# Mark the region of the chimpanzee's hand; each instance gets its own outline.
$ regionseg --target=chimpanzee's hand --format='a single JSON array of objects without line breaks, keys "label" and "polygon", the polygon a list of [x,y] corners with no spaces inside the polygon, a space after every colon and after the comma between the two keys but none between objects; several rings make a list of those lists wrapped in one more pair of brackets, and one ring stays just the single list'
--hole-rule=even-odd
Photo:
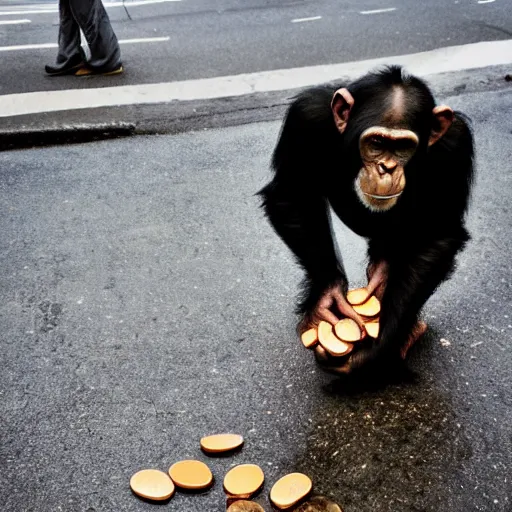
[{"label": "chimpanzee's hand", "polygon": [[346,356],[340,357],[334,357],[327,353],[321,345],[315,346],[315,354],[317,362],[323,369],[331,373],[343,375],[347,375],[366,366],[380,358],[380,348],[375,340],[367,337],[364,343],[370,345],[364,348],[360,347],[356,348],[353,352]]},{"label": "chimpanzee's hand", "polygon": [[330,285],[321,292],[312,310],[306,312],[302,320],[299,324],[299,331],[302,332],[318,324],[322,320],[326,321],[334,325],[342,318],[347,317],[354,319],[358,324],[364,333],[364,324],[362,319],[348,302],[345,296],[345,286],[343,282],[336,282]]},{"label": "chimpanzee's hand", "polygon": [[[334,373],[347,374],[368,365],[378,359],[381,359],[386,352],[386,347],[380,346],[378,340],[367,337],[363,345],[357,346],[353,352],[347,356],[341,357],[334,357],[330,355],[319,345],[315,348],[316,359],[318,363],[327,370]],[[387,284],[388,274],[388,264],[384,261],[370,263],[367,269],[368,284],[366,287],[370,295],[374,295],[381,301]],[[358,322],[361,328],[363,323]],[[328,321],[332,322],[326,318],[322,318]]]}]

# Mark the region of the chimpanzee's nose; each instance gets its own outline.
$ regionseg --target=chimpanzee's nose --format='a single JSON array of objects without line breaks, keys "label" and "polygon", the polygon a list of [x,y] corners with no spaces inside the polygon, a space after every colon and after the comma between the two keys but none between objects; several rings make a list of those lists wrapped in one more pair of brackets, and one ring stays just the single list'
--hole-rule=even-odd
[{"label": "chimpanzee's nose", "polygon": [[389,173],[393,173],[396,169],[398,165],[396,164],[398,163],[393,160],[387,160],[389,161],[380,162],[379,165],[379,173],[384,174]]}]

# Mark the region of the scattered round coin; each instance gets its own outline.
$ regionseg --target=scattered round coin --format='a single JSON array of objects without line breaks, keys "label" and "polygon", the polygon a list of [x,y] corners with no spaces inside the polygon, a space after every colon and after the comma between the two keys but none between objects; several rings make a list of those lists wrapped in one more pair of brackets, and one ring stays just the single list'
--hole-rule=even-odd
[{"label": "scattered round coin", "polygon": [[317,496],[310,499],[294,511],[297,512],[342,512],[341,508],[337,504],[332,501],[320,496]]},{"label": "scattered round coin", "polygon": [[340,357],[350,353],[353,349],[353,345],[340,340],[335,335],[333,331],[333,327],[329,322],[321,321],[318,326],[318,334],[319,342],[326,351],[333,356]]},{"label": "scattered round coin", "polygon": [[311,348],[315,346],[317,344],[318,340],[318,332],[316,327],[309,329],[302,333],[301,336],[301,340],[303,344],[306,348]]},{"label": "scattered round coin", "polygon": [[380,311],[380,302],[375,296],[371,296],[367,301],[360,305],[354,305],[353,308],[357,313],[363,316],[370,317],[376,316]]},{"label": "scattered round coin", "polygon": [[359,305],[363,303],[368,299],[369,295],[367,288],[359,288],[357,289],[349,290],[347,294],[347,301],[352,305]]},{"label": "scattered round coin", "polygon": [[208,466],[203,462],[195,460],[184,460],[176,463],[171,466],[168,471],[170,477],[176,486],[184,489],[195,490],[201,490],[210,487],[213,482],[213,476]]},{"label": "scattered round coin", "polygon": [[281,478],[275,483],[270,492],[270,500],[275,506],[281,509],[286,509],[291,507],[303,499],[311,492],[312,486],[312,482],[309,477],[301,473],[291,473]]},{"label": "scattered round coin", "polygon": [[334,327],[335,333],[338,338],[343,341],[353,343],[361,340],[361,331],[357,323],[353,319],[349,318],[344,318],[337,323]]},{"label": "scattered round coin", "polygon": [[226,433],[228,434],[220,434],[203,437],[200,441],[201,448],[208,453],[222,453],[234,450],[242,446],[244,442],[244,438],[240,435]]},{"label": "scattered round coin", "polygon": [[156,501],[161,501],[169,499],[174,494],[175,486],[167,474],[159,470],[151,469],[146,469],[138,472],[131,477],[130,484],[132,491],[140,497]]},{"label": "scattered round coin", "polygon": [[364,324],[367,332],[370,337],[374,338],[378,338],[379,330],[380,327],[379,322],[368,322]]},{"label": "scattered round coin", "polygon": [[230,496],[245,498],[249,498],[261,488],[264,482],[264,474],[259,466],[252,464],[244,464],[233,467],[227,474],[224,479],[224,491]]},{"label": "scattered round coin", "polygon": [[251,501],[243,500],[238,500],[233,503],[228,507],[227,512],[265,512],[263,508],[257,503]]}]

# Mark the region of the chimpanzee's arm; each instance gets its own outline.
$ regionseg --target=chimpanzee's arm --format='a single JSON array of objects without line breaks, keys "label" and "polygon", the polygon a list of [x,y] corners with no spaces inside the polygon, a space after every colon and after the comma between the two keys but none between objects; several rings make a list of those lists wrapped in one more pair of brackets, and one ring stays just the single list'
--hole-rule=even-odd
[{"label": "chimpanzee's arm", "polygon": [[420,184],[421,196],[416,204],[420,210],[413,216],[415,224],[410,237],[401,237],[407,241],[406,245],[391,237],[387,239],[369,241],[369,257],[373,263],[386,262],[388,272],[380,317],[380,332],[378,340],[369,348],[354,352],[344,364],[338,366],[335,370],[345,373],[361,367],[384,356],[397,357],[412,331],[422,307],[438,286],[449,277],[455,266],[455,257],[464,247],[470,237],[464,226],[464,217],[468,204],[473,174],[473,139],[467,120],[459,112],[449,132],[430,149],[423,174],[424,181]]},{"label": "chimpanzee's arm", "polygon": [[344,363],[339,365],[336,370],[341,373],[348,373],[378,360],[381,365],[384,359],[390,361],[399,359],[401,349],[406,343],[418,319],[418,314],[425,303],[439,285],[450,276],[455,266],[455,256],[464,246],[468,237],[461,232],[460,236],[427,242],[415,248],[416,252],[409,250],[399,258],[388,261],[388,278],[384,294],[381,302],[380,325],[380,333],[378,339],[369,346],[353,353]]},{"label": "chimpanzee's arm", "polygon": [[323,192],[324,187],[329,185],[329,169],[325,167],[329,152],[335,146],[337,133],[331,114],[330,104],[332,90],[319,88],[299,96],[290,107],[277,145],[273,157],[274,178],[260,193],[263,199],[263,207],[273,227],[293,253],[305,272],[304,295],[298,306],[298,312],[306,316],[312,312],[326,290],[338,284],[345,293],[347,285],[345,273],[336,255],[331,229],[327,202]]}]

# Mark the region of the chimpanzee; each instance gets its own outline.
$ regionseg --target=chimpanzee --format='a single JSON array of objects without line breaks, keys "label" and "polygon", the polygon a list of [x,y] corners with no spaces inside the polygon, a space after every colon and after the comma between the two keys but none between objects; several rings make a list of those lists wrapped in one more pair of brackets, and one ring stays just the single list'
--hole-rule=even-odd
[{"label": "chimpanzee", "polygon": [[260,192],[265,213],[277,233],[292,251],[306,274],[298,301],[299,330],[303,331],[323,319],[333,324],[342,316],[353,318],[364,329],[362,320],[346,300],[347,278],[333,241],[328,205],[349,228],[368,241],[368,290],[381,299],[380,332],[377,341],[364,340],[349,356],[334,359],[318,346],[316,350],[317,361],[329,369],[341,373],[350,373],[357,369],[385,365],[404,358],[408,349],[427,327],[418,319],[421,308],[439,285],[450,276],[455,266],[455,258],[470,238],[464,224],[473,176],[473,136],[466,117],[446,106],[437,106],[426,82],[405,73],[401,67],[393,66],[368,74],[344,87],[337,88],[326,86],[312,88],[298,95],[289,107],[272,160],[273,178]]}]

